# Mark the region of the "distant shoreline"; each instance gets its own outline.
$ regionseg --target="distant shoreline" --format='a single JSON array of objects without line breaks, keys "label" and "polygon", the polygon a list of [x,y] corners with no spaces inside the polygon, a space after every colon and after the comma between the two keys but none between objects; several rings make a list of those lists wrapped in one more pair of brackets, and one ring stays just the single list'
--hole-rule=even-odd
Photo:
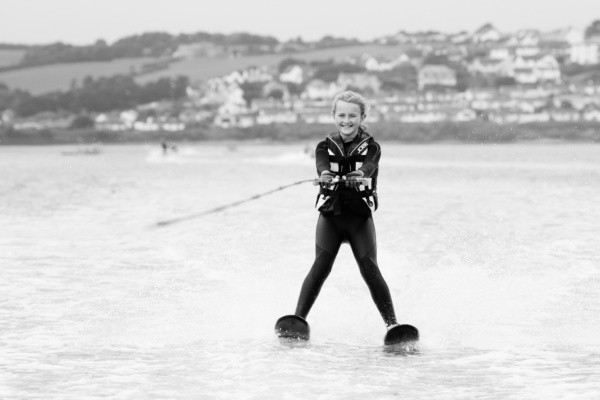
[{"label": "distant shoreline", "polygon": [[[165,141],[170,143],[191,142],[271,142],[275,143],[308,142],[318,140],[334,130],[332,124],[304,124],[266,125],[245,128],[234,128],[224,129],[209,125],[201,126],[178,132],[100,131],[92,129],[64,130],[19,131],[5,127],[0,127],[0,146],[21,145],[73,145],[159,143]],[[564,143],[582,142],[587,143],[600,143],[600,122],[579,122],[515,124],[499,125],[491,122],[475,121],[473,122],[449,122],[421,124],[405,124],[385,122],[368,124],[368,130],[377,140],[413,144],[442,143],[462,143],[466,144],[487,143],[541,142]]]}]

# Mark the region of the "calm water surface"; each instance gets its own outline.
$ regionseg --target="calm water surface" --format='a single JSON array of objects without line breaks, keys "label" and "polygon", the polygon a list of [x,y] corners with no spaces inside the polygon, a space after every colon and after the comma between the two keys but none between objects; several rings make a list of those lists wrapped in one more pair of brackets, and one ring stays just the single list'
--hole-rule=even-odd
[{"label": "calm water surface", "polygon": [[379,185],[380,207],[376,214],[380,267],[391,289],[400,321],[420,327],[422,338],[417,354],[387,349],[381,344],[385,329],[347,246],[342,248],[332,272],[309,316],[313,336],[309,344],[280,343],[271,332],[277,317],[293,312],[302,281],[312,263],[317,212],[313,209],[316,190],[311,184],[299,185],[222,212],[160,228],[154,225],[161,220],[187,216],[315,175],[313,162],[298,145],[237,145],[204,144],[181,146],[179,154],[163,157],[157,146],[105,146],[103,154],[92,156],[63,156],[64,147],[0,147],[0,399],[152,398],[159,399],[395,399],[599,399],[600,390],[600,145],[408,146],[384,143]]}]

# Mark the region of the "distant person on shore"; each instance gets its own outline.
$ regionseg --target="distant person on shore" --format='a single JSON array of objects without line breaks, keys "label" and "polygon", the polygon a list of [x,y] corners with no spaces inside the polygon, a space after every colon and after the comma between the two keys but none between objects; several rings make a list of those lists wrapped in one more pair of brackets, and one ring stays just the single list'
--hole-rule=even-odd
[{"label": "distant person on shore", "polygon": [[[377,258],[376,233],[372,213],[377,207],[377,185],[378,167],[381,154],[381,147],[367,131],[363,123],[367,115],[367,103],[360,94],[348,91],[336,95],[331,108],[336,131],[330,134],[316,146],[315,157],[317,173],[327,183],[322,183],[317,200],[319,215],[316,230],[316,253],[314,262],[302,285],[296,309],[295,315],[305,319],[317,298],[324,283],[331,271],[342,242],[349,243],[363,278],[368,286],[372,298],[388,329],[398,325],[389,289],[378,267]],[[370,188],[357,181],[358,178],[372,178]]]},{"label": "distant person on shore", "polygon": [[170,145],[165,141],[161,141],[161,146],[163,151],[163,155],[167,155],[170,149],[173,152],[177,152],[177,147],[174,145]]}]

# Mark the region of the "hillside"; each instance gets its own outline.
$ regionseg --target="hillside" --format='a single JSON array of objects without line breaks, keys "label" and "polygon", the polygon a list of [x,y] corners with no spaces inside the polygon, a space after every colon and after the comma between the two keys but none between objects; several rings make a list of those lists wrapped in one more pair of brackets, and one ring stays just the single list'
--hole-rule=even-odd
[{"label": "hillside", "polygon": [[86,76],[96,77],[130,73],[133,70],[138,70],[144,64],[153,60],[149,58],[136,58],[134,59],[121,59],[108,62],[93,62],[77,63],[59,64],[15,70],[0,73],[0,82],[4,83],[13,89],[20,89],[28,91],[34,95],[38,95],[43,93],[60,90],[65,90],[69,89],[73,81],[81,82]]},{"label": "hillside", "polygon": [[6,67],[15,65],[19,63],[22,59],[25,53],[25,50],[19,49],[0,49],[0,67]]},{"label": "hillside", "polygon": [[[171,63],[164,69],[151,73],[140,75],[135,79],[142,84],[166,76],[174,77],[180,75],[188,76],[192,81],[198,79],[206,79],[227,74],[233,71],[254,65],[259,66],[276,67],[283,59],[292,57],[309,61],[314,60],[341,59],[351,56],[357,56],[366,53],[376,56],[393,56],[402,53],[402,47],[369,44],[336,48],[315,50],[300,53],[245,56],[234,58],[198,58],[177,60]],[[141,71],[143,64],[147,64],[157,59],[145,58],[121,59],[108,62],[94,62],[58,64],[4,72],[0,73],[0,81],[12,88],[26,90],[35,95],[52,91],[69,89],[74,79],[79,82],[87,76],[99,77],[120,74],[128,74],[134,71]]]}]

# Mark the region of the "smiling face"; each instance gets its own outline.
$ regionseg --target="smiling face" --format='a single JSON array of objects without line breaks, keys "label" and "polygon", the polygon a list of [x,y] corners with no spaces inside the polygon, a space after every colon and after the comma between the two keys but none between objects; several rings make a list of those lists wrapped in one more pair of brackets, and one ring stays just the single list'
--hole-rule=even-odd
[{"label": "smiling face", "polygon": [[359,127],[366,117],[361,112],[361,107],[357,104],[352,103],[340,100],[338,100],[335,107],[335,111],[333,115],[334,123],[342,136],[344,141],[351,141],[358,133]]}]

